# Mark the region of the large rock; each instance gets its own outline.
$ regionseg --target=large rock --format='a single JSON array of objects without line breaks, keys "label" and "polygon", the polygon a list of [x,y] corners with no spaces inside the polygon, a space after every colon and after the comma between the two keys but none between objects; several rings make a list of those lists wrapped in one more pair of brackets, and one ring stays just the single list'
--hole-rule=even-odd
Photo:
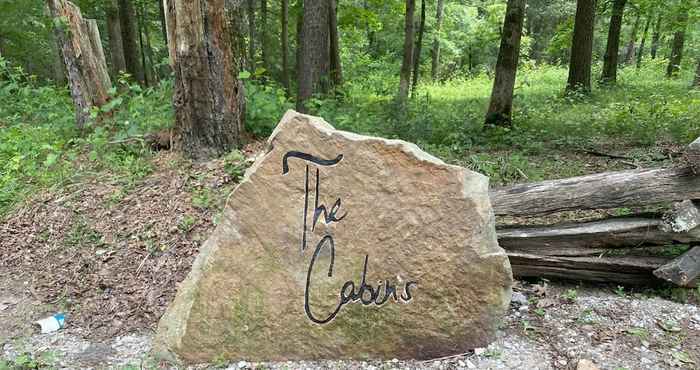
[{"label": "large rock", "polygon": [[155,348],[158,357],[190,363],[209,362],[216,358],[254,360],[435,358],[485,346],[491,341],[510,300],[512,276],[507,256],[497,243],[493,215],[488,196],[488,179],[458,166],[447,165],[406,142],[362,136],[336,130],[321,119],[288,111],[268,141],[266,152],[258,158],[229,200],[220,224],[203,247],[191,271],[159,325]]}]

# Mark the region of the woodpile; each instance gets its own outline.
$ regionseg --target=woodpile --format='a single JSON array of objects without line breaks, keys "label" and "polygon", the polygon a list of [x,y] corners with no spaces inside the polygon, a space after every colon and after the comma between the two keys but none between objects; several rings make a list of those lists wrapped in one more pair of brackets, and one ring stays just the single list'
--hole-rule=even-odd
[{"label": "woodpile", "polygon": [[[637,285],[653,285],[665,281],[684,287],[696,287],[700,269],[700,200],[700,161],[700,137],[687,148],[682,165],[671,168],[634,170],[604,173],[567,179],[517,185],[494,189],[490,194],[496,216],[544,216],[566,211],[581,210],[597,210],[671,204],[667,212],[639,214],[585,222],[527,226],[514,225],[498,227],[499,244],[507,250],[515,276],[524,277],[562,278],[582,281],[603,282]],[[675,258],[665,256],[661,251],[675,245],[690,246],[687,252]]]}]

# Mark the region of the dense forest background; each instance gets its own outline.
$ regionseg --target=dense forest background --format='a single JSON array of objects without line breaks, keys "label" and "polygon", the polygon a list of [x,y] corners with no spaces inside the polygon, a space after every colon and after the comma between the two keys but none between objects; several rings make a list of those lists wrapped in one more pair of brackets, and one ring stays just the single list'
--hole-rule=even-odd
[{"label": "dense forest background", "polygon": [[[245,134],[234,145],[268,136],[285,110],[293,108],[323,117],[338,128],[411,141],[451,162],[462,164],[490,175],[494,184],[553,176],[568,176],[583,172],[575,160],[562,167],[561,156],[535,161],[531,157],[551,152],[566,153],[581,147],[641,148],[652,145],[686,143],[700,135],[700,65],[700,13],[696,0],[651,1],[647,0],[555,0],[462,0],[355,0],[302,0],[201,1],[225,7],[225,31],[233,62],[231,69],[242,86],[241,113]],[[104,102],[85,111],[85,122],[77,124],[65,64],[56,30],[65,27],[62,17],[53,17],[45,0],[0,0],[0,213],[37,188],[64,184],[83,174],[106,170],[129,184],[150,173],[149,157],[160,135],[168,135],[177,119],[172,96],[183,76],[180,68],[172,68],[168,45],[168,8],[158,0],[75,0],[84,18],[96,20],[112,85]]]}]

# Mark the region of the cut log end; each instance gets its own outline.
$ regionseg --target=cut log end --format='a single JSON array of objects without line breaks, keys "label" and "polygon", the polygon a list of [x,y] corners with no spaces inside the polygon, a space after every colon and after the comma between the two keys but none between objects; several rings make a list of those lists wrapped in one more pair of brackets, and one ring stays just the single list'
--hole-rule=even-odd
[{"label": "cut log end", "polygon": [[694,247],[689,251],[668,263],[660,267],[654,271],[654,275],[659,278],[665,280],[682,287],[690,286],[700,275],[700,247]]},{"label": "cut log end", "polygon": [[689,145],[686,154],[687,159],[690,166],[696,174],[700,174],[700,138],[698,138]]}]

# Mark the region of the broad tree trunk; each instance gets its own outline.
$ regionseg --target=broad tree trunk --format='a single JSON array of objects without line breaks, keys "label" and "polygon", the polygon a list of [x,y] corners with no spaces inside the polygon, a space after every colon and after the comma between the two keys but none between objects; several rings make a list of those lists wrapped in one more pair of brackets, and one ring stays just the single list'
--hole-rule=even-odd
[{"label": "broad tree trunk", "polygon": [[248,63],[252,71],[254,71],[256,67],[256,46],[255,42],[256,38],[255,9],[255,0],[247,0],[248,8],[248,28],[249,34],[248,57]]},{"label": "broad tree trunk", "polygon": [[569,75],[567,83],[567,91],[578,90],[587,93],[591,91],[591,68],[592,58],[593,36],[595,21],[596,0],[578,0],[574,27],[569,70]]},{"label": "broad tree trunk", "polygon": [[641,66],[644,51],[647,37],[651,22],[653,16],[649,15],[646,20],[644,29],[642,37],[637,55],[636,67],[639,69]]},{"label": "broad tree trunk", "polygon": [[291,92],[291,79],[289,67],[289,0],[282,0],[281,13],[281,45],[280,45],[282,53],[282,83],[288,96]]},{"label": "broad tree trunk", "polygon": [[491,96],[489,107],[485,119],[485,123],[489,125],[494,125],[507,126],[511,125],[512,113],[513,94],[518,64],[522,31],[526,2],[525,0],[508,0],[504,21],[500,47],[496,67],[496,74]]},{"label": "broad tree trunk", "polygon": [[641,19],[641,11],[637,11],[637,15],[635,19],[635,22],[631,31],[630,35],[630,39],[627,46],[626,50],[625,61],[626,64],[631,64],[634,59],[635,53],[635,47],[637,34],[639,26]]},{"label": "broad tree trunk", "polygon": [[224,0],[167,0],[167,9],[170,49],[175,51],[174,62],[175,83],[173,101],[176,119],[173,134],[174,147],[190,157],[197,159],[206,159],[223,155],[240,145],[242,140],[244,112],[243,97],[243,86],[236,77],[238,73],[232,52],[231,41],[225,14]]},{"label": "broad tree trunk", "polygon": [[117,0],[108,0],[106,7],[107,28],[109,40],[109,48],[111,59],[112,74],[115,78],[119,76],[119,72],[126,71],[126,65],[124,53],[122,35],[119,12],[119,8]]},{"label": "broad tree trunk", "polygon": [[123,46],[126,69],[135,79],[141,83],[145,82],[144,70],[140,58],[137,38],[138,34],[135,11],[131,0],[119,0],[119,12]]},{"label": "broad tree trunk", "polygon": [[688,17],[688,13],[684,11],[680,11],[677,17],[676,26],[676,33],[675,31],[671,47],[671,53],[666,73],[667,77],[673,77],[678,75],[680,71],[682,59],[685,40],[685,30],[687,26]]},{"label": "broad tree trunk", "polygon": [[434,34],[433,46],[431,55],[432,59],[431,68],[431,77],[433,81],[437,80],[439,74],[440,62],[440,31],[442,26],[443,18],[444,0],[437,0],[436,22],[436,26]]},{"label": "broad tree trunk", "polygon": [[72,98],[75,106],[77,126],[81,129],[85,126],[89,119],[91,107],[100,107],[109,100],[108,90],[112,87],[103,53],[101,53],[101,43],[95,22],[91,28],[82,15],[79,8],[71,2],[64,0],[48,0],[48,6],[54,25],[54,34],[60,45],[62,57],[66,67]]},{"label": "broad tree trunk", "polygon": [[340,56],[339,35],[337,17],[337,0],[329,0],[329,21],[330,43],[330,69],[331,81],[334,86],[341,86],[343,81],[342,72],[342,64]]},{"label": "broad tree trunk", "polygon": [[413,60],[414,36],[414,24],[415,0],[406,0],[405,27],[402,65],[400,75],[400,81],[398,98],[401,104],[405,103],[409,96],[409,92]]},{"label": "broad tree trunk", "polygon": [[301,112],[307,112],[306,102],[315,93],[328,92],[329,48],[329,29],[328,25],[329,5],[328,0],[305,0],[303,6],[303,18],[301,47],[301,61],[298,72],[298,85],[297,110]]},{"label": "broad tree trunk", "polygon": [[269,58],[268,31],[268,24],[267,20],[268,16],[268,11],[267,0],[261,0],[260,3],[261,25],[260,40],[261,46],[261,50],[263,66],[266,70],[268,75],[271,75],[271,67]]},{"label": "broad tree trunk", "polygon": [[620,40],[620,36],[624,10],[626,4],[626,0],[614,0],[612,13],[609,27],[606,50],[604,58],[604,64],[602,74],[600,79],[600,83],[605,84],[613,84],[616,82],[618,63],[618,59]]},{"label": "broad tree trunk", "polygon": [[662,18],[661,14],[659,14],[654,30],[653,36],[652,39],[652,44],[650,52],[651,58],[652,60],[656,58],[657,53],[660,41],[661,32]]},{"label": "broad tree trunk", "polygon": [[420,63],[422,48],[424,34],[426,15],[426,7],[425,0],[421,0],[421,14],[419,23],[418,34],[418,38],[417,40],[414,54],[412,84],[412,90],[415,91],[419,79],[420,67]]}]

